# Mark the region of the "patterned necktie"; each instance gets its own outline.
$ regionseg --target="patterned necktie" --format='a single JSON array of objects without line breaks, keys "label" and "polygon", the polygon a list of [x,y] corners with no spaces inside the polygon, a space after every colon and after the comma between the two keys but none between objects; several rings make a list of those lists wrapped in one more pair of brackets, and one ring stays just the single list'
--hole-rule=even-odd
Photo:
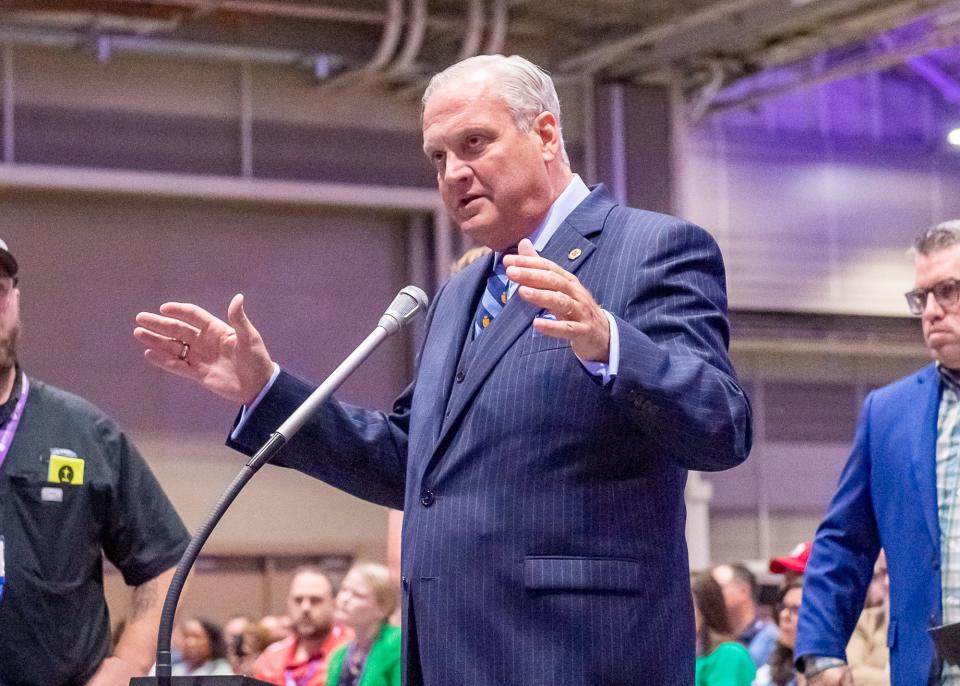
[{"label": "patterned necktie", "polygon": [[502,256],[498,255],[495,259],[494,269],[487,281],[486,287],[482,296],[474,324],[474,339],[486,329],[497,315],[501,312],[508,299],[508,288],[509,282],[506,275],[506,269],[502,261]]}]

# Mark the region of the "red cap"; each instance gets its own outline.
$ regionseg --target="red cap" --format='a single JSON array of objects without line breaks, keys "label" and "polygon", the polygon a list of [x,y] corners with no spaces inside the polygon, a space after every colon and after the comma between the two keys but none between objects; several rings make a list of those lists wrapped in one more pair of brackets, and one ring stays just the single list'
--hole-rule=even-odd
[{"label": "red cap", "polygon": [[775,558],[770,561],[769,568],[770,572],[781,574],[787,571],[790,571],[802,574],[805,570],[812,546],[812,541],[806,541],[799,544],[790,551],[789,555]]}]

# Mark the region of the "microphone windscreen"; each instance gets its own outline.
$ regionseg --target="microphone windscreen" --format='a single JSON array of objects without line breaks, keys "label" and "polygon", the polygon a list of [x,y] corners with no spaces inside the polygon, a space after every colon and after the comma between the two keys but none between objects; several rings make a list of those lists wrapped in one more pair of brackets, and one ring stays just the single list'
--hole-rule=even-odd
[{"label": "microphone windscreen", "polygon": [[428,297],[422,289],[412,285],[408,285],[401,290],[393,300],[380,320],[378,325],[386,330],[389,336],[397,332],[418,314],[426,309],[428,304]]}]

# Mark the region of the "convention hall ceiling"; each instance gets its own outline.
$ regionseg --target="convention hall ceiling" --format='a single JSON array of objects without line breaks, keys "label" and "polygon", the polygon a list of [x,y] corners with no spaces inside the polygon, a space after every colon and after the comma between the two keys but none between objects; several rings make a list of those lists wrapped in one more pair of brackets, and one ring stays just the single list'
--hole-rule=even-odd
[{"label": "convention hall ceiling", "polygon": [[595,78],[676,84],[691,101],[705,108],[731,107],[800,85],[878,70],[907,69],[932,83],[950,98],[960,76],[960,0],[611,0],[133,0],[0,0],[0,42],[89,50],[102,60],[122,52],[229,61],[288,65],[325,84],[351,83],[390,90],[408,98],[419,92],[425,77],[461,57],[484,52],[520,53],[532,57],[562,79]]}]

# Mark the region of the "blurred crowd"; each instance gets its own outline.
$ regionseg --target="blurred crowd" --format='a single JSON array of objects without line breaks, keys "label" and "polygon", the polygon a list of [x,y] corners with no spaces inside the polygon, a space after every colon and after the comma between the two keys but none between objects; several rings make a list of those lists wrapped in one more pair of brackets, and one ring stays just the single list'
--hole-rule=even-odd
[{"label": "blurred crowd", "polygon": [[[330,577],[319,567],[301,567],[294,574],[286,601],[286,614],[260,617],[234,616],[221,625],[206,618],[191,616],[178,618],[172,639],[173,676],[245,675],[283,686],[400,686],[400,629],[395,625],[400,594],[386,566],[373,563],[358,563],[349,570],[336,591]],[[115,641],[122,632],[122,627],[117,627]]]},{"label": "blurred crowd", "polygon": [[[803,597],[803,577],[811,548],[811,541],[804,541],[788,555],[770,560],[769,571],[777,581],[774,589],[760,587],[754,572],[746,564],[738,562],[721,564],[693,576],[692,585],[697,634],[696,686],[805,686],[805,677],[796,669],[794,652],[799,611]],[[846,649],[847,659],[855,686],[889,686],[891,682],[887,644],[889,588],[885,558],[882,551],[877,562],[862,614]],[[775,590],[775,602],[771,605],[762,602],[770,590]]]}]

